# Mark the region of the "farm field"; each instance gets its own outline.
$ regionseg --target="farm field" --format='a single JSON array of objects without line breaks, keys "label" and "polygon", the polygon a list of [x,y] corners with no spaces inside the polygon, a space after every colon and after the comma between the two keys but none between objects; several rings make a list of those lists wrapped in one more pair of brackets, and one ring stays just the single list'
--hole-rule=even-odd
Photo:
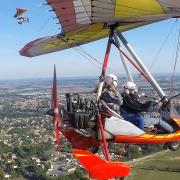
[{"label": "farm field", "polygon": [[132,171],[129,177],[125,178],[125,180],[176,180],[180,179],[180,150],[175,152],[169,151],[170,150],[166,151],[165,151],[151,155],[150,156],[138,159],[131,163]]}]

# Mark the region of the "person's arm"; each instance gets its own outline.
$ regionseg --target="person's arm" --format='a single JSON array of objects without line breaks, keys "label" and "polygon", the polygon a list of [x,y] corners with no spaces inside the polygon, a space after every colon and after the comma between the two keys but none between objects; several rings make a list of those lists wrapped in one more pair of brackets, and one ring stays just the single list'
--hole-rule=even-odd
[{"label": "person's arm", "polygon": [[142,103],[137,100],[129,95],[124,95],[123,100],[123,102],[127,105],[125,106],[129,107],[135,111],[140,112],[147,111],[148,107],[149,109],[150,104],[148,103]]},{"label": "person's arm", "polygon": [[119,94],[115,94],[107,90],[103,92],[101,98],[103,100],[107,103],[113,103],[119,105],[123,104],[122,103],[122,98]]},{"label": "person's arm", "polygon": [[109,92],[109,95],[113,102],[114,103],[120,105],[122,105],[122,99],[121,95],[117,92],[112,93],[114,92]]}]

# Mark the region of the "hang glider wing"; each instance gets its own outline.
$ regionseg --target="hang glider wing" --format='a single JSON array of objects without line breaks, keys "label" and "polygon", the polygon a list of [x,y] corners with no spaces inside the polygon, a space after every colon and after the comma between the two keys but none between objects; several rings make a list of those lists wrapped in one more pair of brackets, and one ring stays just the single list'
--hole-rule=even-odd
[{"label": "hang glider wing", "polygon": [[60,34],[52,36],[48,36],[43,38],[38,39],[27,44],[20,52],[21,55],[31,57],[50,53],[62,50],[91,42],[107,37],[109,34],[109,25],[117,24],[117,31],[123,32],[135,28],[156,22],[167,19],[180,17],[180,0],[114,0],[46,0],[49,5],[51,6],[57,17],[61,26],[62,30]]},{"label": "hang glider wing", "polygon": [[13,17],[16,18],[20,16],[28,10],[25,8],[16,8],[16,12]]}]

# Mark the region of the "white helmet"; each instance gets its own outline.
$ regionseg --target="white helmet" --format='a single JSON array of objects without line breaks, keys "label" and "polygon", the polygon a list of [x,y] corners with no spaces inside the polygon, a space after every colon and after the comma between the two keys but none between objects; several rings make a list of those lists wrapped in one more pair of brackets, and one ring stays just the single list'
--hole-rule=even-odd
[{"label": "white helmet", "polygon": [[108,85],[112,85],[113,84],[116,88],[117,86],[118,80],[117,76],[116,76],[113,74],[108,74],[110,75],[106,75],[105,79],[105,83]]},{"label": "white helmet", "polygon": [[133,91],[137,92],[137,88],[135,83],[130,81],[129,81],[124,84],[124,88],[125,92],[129,94],[129,93]]}]

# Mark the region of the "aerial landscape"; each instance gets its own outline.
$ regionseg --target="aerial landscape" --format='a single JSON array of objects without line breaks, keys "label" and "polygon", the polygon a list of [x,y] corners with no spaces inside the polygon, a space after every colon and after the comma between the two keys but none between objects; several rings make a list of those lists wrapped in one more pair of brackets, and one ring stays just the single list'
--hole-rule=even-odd
[{"label": "aerial landscape", "polygon": [[[53,130],[52,118],[46,115],[46,112],[51,105],[51,78],[45,79],[34,79],[16,80],[0,81],[0,111],[1,123],[0,127],[1,147],[0,151],[1,155],[0,167],[1,171],[0,177],[2,178],[6,177],[16,179],[30,178],[32,174],[34,179],[56,179],[59,175],[61,179],[82,179],[87,177],[87,173],[80,169],[75,175],[67,175],[75,172],[75,168],[80,167],[79,166],[70,153],[71,145],[63,139],[62,142],[62,156],[59,158],[55,145],[55,140]],[[155,145],[154,147],[147,145],[141,146],[133,145],[130,147],[126,147],[131,149],[130,154],[124,154],[124,161],[131,161],[133,172],[128,179],[138,180],[145,173],[148,179],[152,178],[154,169],[156,172],[156,179],[165,178],[177,179],[179,176],[180,167],[178,162],[180,157],[180,151],[174,152],[164,151],[161,145]],[[59,101],[61,102],[61,106],[65,106],[65,95],[67,92],[74,93],[81,93],[84,98],[93,98],[93,91],[98,83],[98,78],[58,78],[58,84]],[[117,145],[111,148],[111,156],[116,160],[119,156],[121,146]],[[147,83],[143,83],[142,91],[152,96],[155,93]],[[156,78],[162,86],[167,83],[168,75],[155,76]],[[180,76],[176,76],[174,83],[174,90],[179,93],[180,87]],[[118,78],[125,82],[127,77],[123,76]],[[144,81],[137,76],[137,82]],[[156,152],[163,152],[160,156],[158,154],[154,154]],[[152,154],[152,157],[147,157],[148,154]],[[135,158],[140,158],[136,163]],[[157,155],[159,159],[158,161],[156,157]],[[168,171],[168,173],[164,173],[164,171]],[[120,91],[123,88],[119,87]],[[141,159],[143,156],[146,159]],[[179,97],[177,100],[179,104]]]},{"label": "aerial landscape", "polygon": [[180,176],[180,52],[180,31],[179,27],[180,9],[180,2],[176,0],[61,0],[37,0],[28,1],[10,0],[1,2],[0,13],[0,36],[1,40],[0,51],[0,179],[25,180],[85,180],[92,179],[103,180],[107,179],[132,180],[178,180]]}]

